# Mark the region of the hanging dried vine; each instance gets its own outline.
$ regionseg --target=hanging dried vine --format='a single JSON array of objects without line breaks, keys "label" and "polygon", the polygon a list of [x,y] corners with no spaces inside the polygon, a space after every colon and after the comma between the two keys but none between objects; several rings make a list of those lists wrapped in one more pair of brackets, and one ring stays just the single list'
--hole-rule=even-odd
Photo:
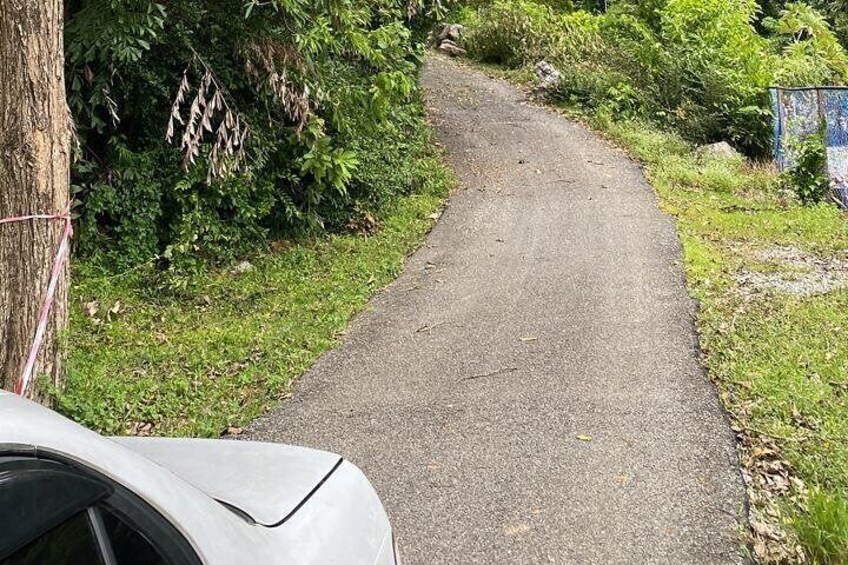
[{"label": "hanging dried vine", "polygon": [[[238,171],[244,158],[244,149],[249,130],[248,126],[237,112],[233,110],[228,102],[224,90],[215,78],[211,70],[199,58],[195,59],[202,65],[203,75],[195,90],[189,80],[189,67],[184,71],[182,79],[172,106],[166,132],[166,141],[173,144],[178,124],[183,127],[180,146],[184,156],[183,161],[183,170],[188,170],[195,165],[204,145],[209,144],[207,171],[207,184],[216,179],[223,179]],[[193,92],[193,98],[190,104],[186,102]]]}]

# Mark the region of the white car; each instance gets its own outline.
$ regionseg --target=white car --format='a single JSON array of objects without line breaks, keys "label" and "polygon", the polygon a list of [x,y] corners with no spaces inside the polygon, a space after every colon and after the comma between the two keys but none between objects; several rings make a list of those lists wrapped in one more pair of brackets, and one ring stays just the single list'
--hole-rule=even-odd
[{"label": "white car", "polygon": [[397,565],[396,552],[388,517],[372,486],[357,468],[337,455],[303,448],[241,441],[102,437],[41,406],[8,393],[0,392],[0,565],[332,565]]}]

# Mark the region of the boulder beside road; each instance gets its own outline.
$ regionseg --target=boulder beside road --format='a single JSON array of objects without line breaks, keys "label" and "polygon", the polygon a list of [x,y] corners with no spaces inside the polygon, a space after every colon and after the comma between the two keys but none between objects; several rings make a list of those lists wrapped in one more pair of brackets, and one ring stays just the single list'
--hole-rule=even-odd
[{"label": "boulder beside road", "polygon": [[453,41],[448,39],[441,42],[438,48],[440,51],[454,57],[457,57],[466,55],[466,50]]},{"label": "boulder beside road", "polygon": [[701,146],[698,150],[701,154],[729,158],[733,158],[740,159],[744,157],[732,146],[725,141],[715,143]]},{"label": "boulder beside road", "polygon": [[463,26],[458,24],[445,24],[439,33],[434,36],[430,44],[434,46],[440,51],[453,57],[465,56],[467,52],[461,45]]}]

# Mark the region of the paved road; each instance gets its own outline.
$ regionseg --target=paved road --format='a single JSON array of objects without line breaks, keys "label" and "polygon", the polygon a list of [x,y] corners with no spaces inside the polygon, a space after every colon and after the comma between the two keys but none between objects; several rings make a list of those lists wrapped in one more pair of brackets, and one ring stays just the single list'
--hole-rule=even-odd
[{"label": "paved road", "polygon": [[458,564],[725,564],[742,562],[739,538],[744,496],[731,433],[713,388],[699,366],[692,317],[695,309],[685,292],[678,241],[672,220],[658,211],[654,195],[635,164],[586,129],[526,102],[519,90],[440,58],[431,58],[423,78],[438,133],[463,184],[424,247],[409,259],[404,275],[372,301],[368,311],[353,321],[342,346],[324,356],[300,382],[295,397],[252,426],[252,438],[302,444],[339,452],[364,469],[383,498],[400,537],[405,565]]}]

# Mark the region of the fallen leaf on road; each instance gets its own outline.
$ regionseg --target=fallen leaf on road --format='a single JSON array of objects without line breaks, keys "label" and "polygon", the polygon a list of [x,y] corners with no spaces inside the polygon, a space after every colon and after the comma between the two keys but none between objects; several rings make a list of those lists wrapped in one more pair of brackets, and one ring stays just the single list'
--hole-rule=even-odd
[{"label": "fallen leaf on road", "polygon": [[514,537],[528,532],[532,529],[528,524],[520,523],[521,524],[510,525],[506,526],[503,531],[504,535],[508,537]]},{"label": "fallen leaf on road", "polygon": [[772,525],[755,521],[751,523],[751,528],[758,534],[763,537],[772,539],[776,541],[782,541],[786,536],[786,534],[778,528]]},{"label": "fallen leaf on road", "polygon": [[754,459],[758,459],[773,455],[776,453],[773,449],[765,448],[758,447],[753,449],[752,448],[751,457]]},{"label": "fallen leaf on road", "polygon": [[423,326],[417,329],[415,333],[420,333],[429,332],[435,328],[441,326],[445,324],[445,322],[438,322],[440,323],[430,324],[426,324]]},{"label": "fallen leaf on road", "polygon": [[590,436],[578,434],[577,436],[576,434],[576,439],[583,442],[590,442],[592,441],[592,437]]}]

